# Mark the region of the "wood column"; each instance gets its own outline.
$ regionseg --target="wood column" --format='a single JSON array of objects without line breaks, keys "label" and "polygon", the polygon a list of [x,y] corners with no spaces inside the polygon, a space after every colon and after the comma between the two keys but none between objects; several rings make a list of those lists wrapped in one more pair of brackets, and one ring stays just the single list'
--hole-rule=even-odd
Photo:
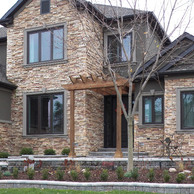
[{"label": "wood column", "polygon": [[70,91],[70,152],[68,156],[69,157],[76,157],[75,150],[75,131],[74,122],[74,118],[75,102],[75,91],[73,90],[74,91]]},{"label": "wood column", "polygon": [[[121,127],[122,123],[121,125],[121,116],[122,118],[121,109],[121,104],[120,104],[118,96],[117,97],[117,119],[116,134],[116,151],[114,157],[117,158],[122,158],[123,156],[123,154],[121,150],[121,134],[122,136],[121,131],[122,133]],[[117,88],[119,89],[119,92],[122,97],[122,87]]]}]

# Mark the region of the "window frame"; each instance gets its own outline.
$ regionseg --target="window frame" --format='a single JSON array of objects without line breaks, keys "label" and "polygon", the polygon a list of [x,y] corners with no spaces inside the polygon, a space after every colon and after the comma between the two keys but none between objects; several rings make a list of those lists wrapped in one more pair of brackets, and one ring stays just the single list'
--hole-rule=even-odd
[{"label": "window frame", "polygon": [[[116,32],[105,31],[104,34],[104,55],[107,61],[108,59],[108,36],[115,35],[113,34],[118,34],[118,32],[114,31]],[[133,30],[130,29],[126,29],[126,34],[130,34],[131,36],[131,49],[132,51],[133,46],[135,43],[134,38],[134,34],[135,34]],[[130,61],[132,61],[134,66],[136,63],[136,47],[134,47],[134,50],[132,54],[131,52]],[[123,61],[119,62],[111,63],[111,65],[115,65],[113,64],[117,65],[121,64],[121,65],[126,63],[126,61]],[[127,33],[128,32],[130,33]]]},{"label": "window frame", "polygon": [[[50,5],[50,0],[41,0],[40,5],[40,14],[42,15],[50,13],[50,7],[51,3]],[[42,10],[43,6],[43,4],[42,6],[43,2],[45,2],[48,1],[49,3],[49,11],[44,13],[43,12]]]},{"label": "window frame", "polygon": [[[117,35],[111,34],[109,35],[107,35],[107,58],[110,62],[112,64],[120,63],[124,63],[128,61],[126,60],[122,60],[122,47],[119,41],[117,40],[118,34]],[[117,61],[115,62],[111,62],[109,58],[109,51],[108,53],[109,49],[109,43],[110,45],[109,41],[109,37],[113,37],[117,44],[116,46],[117,46],[116,50],[119,50],[119,55],[118,55],[115,57]],[[130,56],[129,60],[131,61],[132,55],[131,57],[132,42],[132,33],[130,33],[126,34],[123,38],[123,41],[126,36],[130,36]]]},{"label": "window frame", "polygon": [[[142,99],[142,122],[144,125],[155,124],[163,124],[164,122],[164,96],[162,95],[152,95],[147,96],[143,96]],[[156,98],[158,98],[159,96],[162,100],[162,118],[161,122],[155,122],[155,105],[154,105]],[[151,106],[152,110],[151,108],[152,114],[152,122],[145,122],[145,98],[151,98],[152,108]]]},{"label": "window frame", "polygon": [[[64,41],[63,42],[63,49],[62,53],[63,55],[61,59],[53,59],[54,45],[53,41],[54,37],[54,30],[63,29],[63,35],[62,40],[64,40],[64,31],[64,27],[63,26],[59,26],[56,28],[43,29],[41,30],[28,32],[27,35],[27,63],[30,64],[34,64],[43,62],[54,61],[60,60],[64,58]],[[43,60],[41,59],[42,55],[41,48],[42,50],[41,42],[42,44],[42,38],[41,34],[45,32],[49,32],[51,33],[50,42],[50,47],[51,45],[50,52],[50,60]],[[30,45],[30,35],[33,34],[38,34],[38,61],[36,62],[30,62],[30,47],[29,49]]]},{"label": "window frame", "polygon": [[[27,29],[24,30],[24,55],[23,62],[24,60],[23,66],[26,67],[34,67],[48,65],[52,65],[64,63],[67,63],[67,27],[66,23],[57,23],[59,24],[50,25],[46,25],[39,27]],[[37,62],[31,63],[27,62],[29,61],[29,34],[31,34],[37,32],[43,32],[48,30],[46,29],[53,29],[57,30],[59,28],[63,28],[63,57],[60,59],[49,60],[45,61],[40,61],[40,60]],[[53,49],[51,49],[51,52],[53,52]],[[39,44],[39,48],[40,50],[40,46]],[[39,52],[39,56],[40,58],[40,54]]]},{"label": "window frame", "polygon": [[[27,93],[23,93],[23,136],[27,136],[32,137],[30,136],[41,137],[58,136],[60,137],[64,135],[66,136],[67,134],[67,91],[65,90],[56,90],[58,91],[35,92]],[[40,96],[40,99],[42,96],[46,96],[51,95],[53,96],[58,94],[63,94],[63,129],[62,133],[29,133],[28,130],[28,110],[28,97],[31,96]],[[41,114],[41,110],[40,103],[38,108],[39,110],[39,115]],[[39,126],[38,124],[39,130],[40,130],[41,123],[42,122],[38,121]],[[38,118],[39,120],[41,119],[39,118]],[[52,102],[51,105],[52,107]]]},{"label": "window frame", "polygon": [[184,107],[183,102],[183,94],[189,93],[193,94],[194,97],[194,90],[184,90],[186,91],[182,90],[184,91],[180,91],[180,117],[181,119],[180,120],[181,124],[180,122],[181,130],[194,130],[194,126],[193,128],[187,127],[185,127],[183,126],[184,122],[183,116],[184,114],[184,110],[183,105]]}]

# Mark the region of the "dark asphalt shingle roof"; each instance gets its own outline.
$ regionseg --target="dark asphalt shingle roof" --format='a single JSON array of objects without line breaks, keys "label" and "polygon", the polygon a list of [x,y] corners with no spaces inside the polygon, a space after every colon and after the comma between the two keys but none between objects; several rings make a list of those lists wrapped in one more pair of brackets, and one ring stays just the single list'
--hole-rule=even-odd
[{"label": "dark asphalt shingle roof", "polygon": [[134,13],[134,9],[127,8],[123,7],[114,6],[106,5],[97,4],[93,4],[94,7],[98,9],[100,13],[104,15],[107,19],[109,19],[113,18],[118,17],[133,16],[135,14],[146,13],[145,11],[137,10],[136,9]]}]

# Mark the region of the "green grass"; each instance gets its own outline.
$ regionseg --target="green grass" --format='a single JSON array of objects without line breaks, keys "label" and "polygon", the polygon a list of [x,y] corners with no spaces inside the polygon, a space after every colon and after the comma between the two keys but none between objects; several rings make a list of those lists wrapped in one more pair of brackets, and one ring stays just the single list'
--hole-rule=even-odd
[{"label": "green grass", "polygon": [[104,194],[102,193],[109,194],[152,194],[154,193],[147,192],[123,191],[116,191],[102,192],[86,191],[80,191],[64,190],[60,190],[48,189],[44,189],[27,188],[23,189],[0,189],[0,194],[19,194],[23,193],[28,194],[54,194],[52,193],[61,194]]}]

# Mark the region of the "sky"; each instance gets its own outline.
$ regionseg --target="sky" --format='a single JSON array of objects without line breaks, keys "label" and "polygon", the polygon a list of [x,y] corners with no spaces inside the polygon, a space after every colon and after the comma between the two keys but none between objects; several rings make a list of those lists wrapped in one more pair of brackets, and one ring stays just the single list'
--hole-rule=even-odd
[{"label": "sky", "polygon": [[[135,1],[136,3],[136,9],[144,10],[153,11],[156,16],[163,27],[172,40],[176,39],[179,36],[185,31],[193,35],[194,35],[194,0],[91,0],[93,3],[108,4],[111,2],[112,6],[113,5],[121,6],[121,2],[123,7],[134,8]],[[0,9],[0,18],[18,1],[16,0],[0,0],[1,4]],[[173,9],[173,13],[171,17],[171,10]],[[173,8],[173,6],[176,1],[176,6]]]}]

